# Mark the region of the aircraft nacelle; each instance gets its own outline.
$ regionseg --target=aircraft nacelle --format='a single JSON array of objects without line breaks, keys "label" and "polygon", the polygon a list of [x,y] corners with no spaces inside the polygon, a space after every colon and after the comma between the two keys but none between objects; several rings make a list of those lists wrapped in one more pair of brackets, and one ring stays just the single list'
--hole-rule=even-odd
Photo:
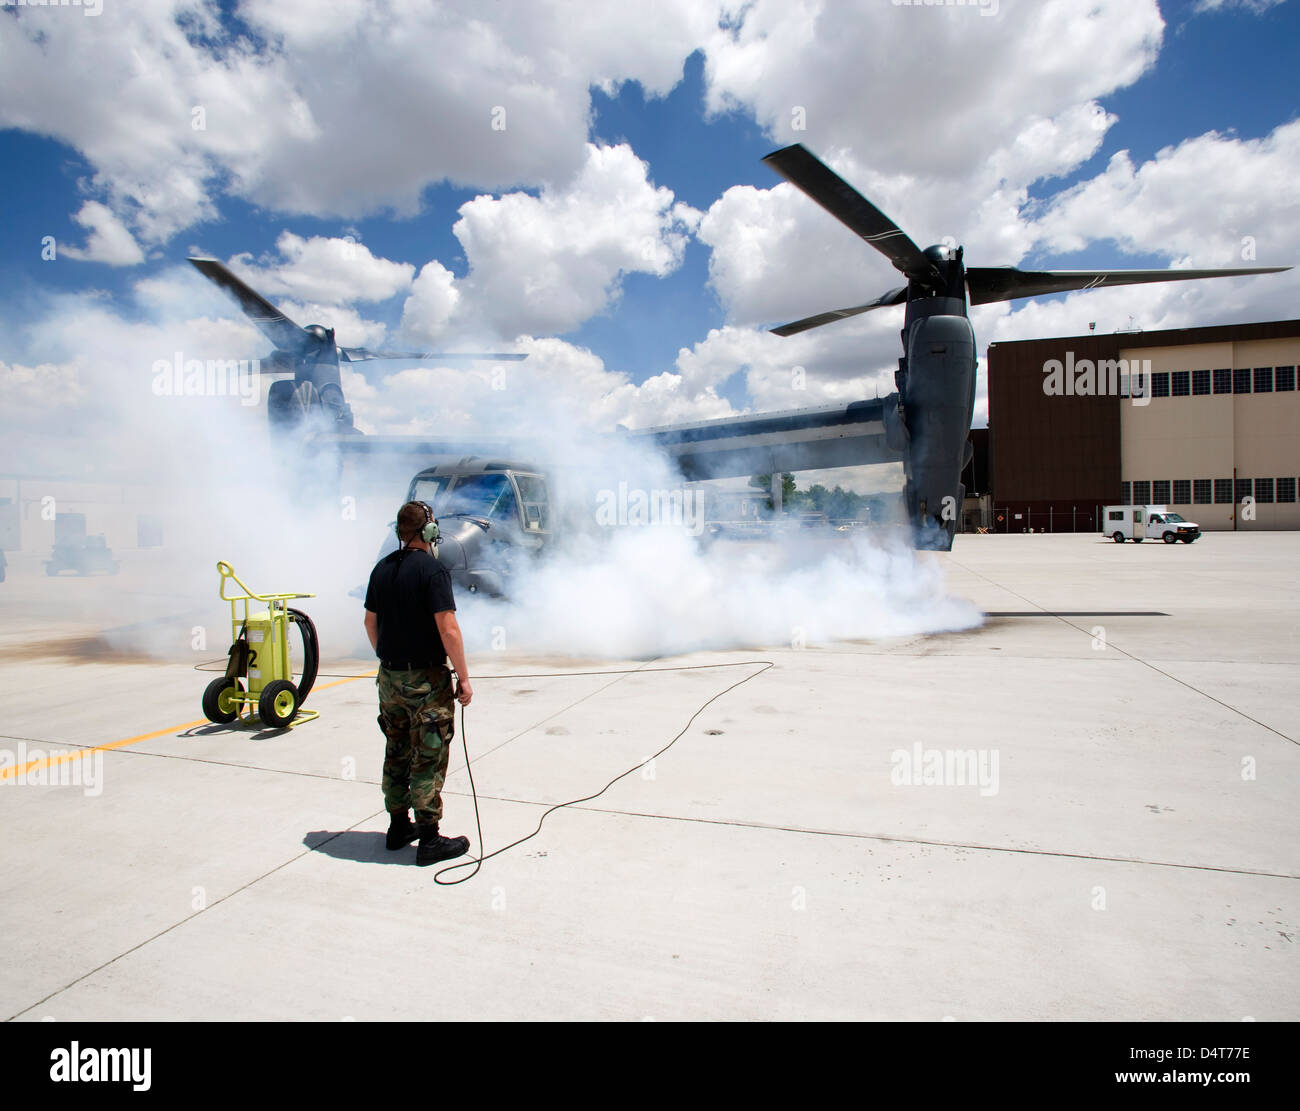
[{"label": "aircraft nacelle", "polygon": [[282,379],[271,384],[267,395],[267,408],[268,418],[273,434],[298,429],[308,422],[313,422],[318,433],[348,433],[354,429],[351,408],[347,405],[335,367],[332,382],[327,373],[322,383],[313,375],[296,380]]},{"label": "aircraft nacelle", "polygon": [[[909,304],[910,322],[903,332],[907,358],[899,375],[900,399],[908,435],[905,498],[918,549],[950,550],[965,494],[960,479],[967,452],[968,432],[974,404],[976,358],[974,333],[967,317],[959,310],[965,306],[948,298],[935,297]],[[927,315],[926,308],[939,310]]]}]

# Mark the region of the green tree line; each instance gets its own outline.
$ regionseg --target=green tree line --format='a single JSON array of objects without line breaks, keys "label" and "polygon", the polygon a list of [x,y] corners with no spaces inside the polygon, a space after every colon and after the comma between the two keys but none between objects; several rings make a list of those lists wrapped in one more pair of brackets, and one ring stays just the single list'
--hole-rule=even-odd
[{"label": "green tree line", "polygon": [[[792,513],[811,512],[824,513],[830,519],[854,519],[862,517],[865,510],[869,510],[880,500],[872,495],[863,495],[844,489],[838,485],[829,490],[823,484],[815,484],[805,490],[798,490],[793,473],[782,473],[782,499],[784,511]],[[771,473],[751,476],[748,483],[750,487],[771,491]],[[766,505],[769,511],[773,510],[772,500],[769,494]]]}]

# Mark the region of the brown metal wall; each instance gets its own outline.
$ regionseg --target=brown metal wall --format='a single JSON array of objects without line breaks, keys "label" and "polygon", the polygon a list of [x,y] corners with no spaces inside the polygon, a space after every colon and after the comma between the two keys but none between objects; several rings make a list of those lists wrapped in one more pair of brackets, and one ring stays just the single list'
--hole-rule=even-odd
[{"label": "brown metal wall", "polygon": [[1121,443],[1119,397],[1050,396],[1044,393],[1044,364],[1053,358],[1065,363],[1067,351],[1072,351],[1076,362],[1082,359],[1098,360],[1118,358],[1120,336],[1106,335],[991,345],[988,354],[988,383],[992,486],[996,504],[1034,503],[1089,506],[1117,501],[1120,491]]}]

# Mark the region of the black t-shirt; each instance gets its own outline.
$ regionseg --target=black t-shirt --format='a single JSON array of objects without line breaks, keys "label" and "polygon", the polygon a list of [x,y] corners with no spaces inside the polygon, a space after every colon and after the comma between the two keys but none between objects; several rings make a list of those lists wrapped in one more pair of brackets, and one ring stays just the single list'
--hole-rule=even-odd
[{"label": "black t-shirt", "polygon": [[378,615],[378,654],[381,660],[422,664],[444,662],[447,656],[434,619],[436,613],[455,610],[450,572],[436,557],[419,549],[404,549],[388,555],[377,564],[371,574],[365,600],[365,609]]}]

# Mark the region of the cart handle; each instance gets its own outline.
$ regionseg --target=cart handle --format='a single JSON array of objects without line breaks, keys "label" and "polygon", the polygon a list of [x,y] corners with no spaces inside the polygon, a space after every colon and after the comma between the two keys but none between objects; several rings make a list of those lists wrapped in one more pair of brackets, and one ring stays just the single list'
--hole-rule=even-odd
[{"label": "cart handle", "polygon": [[[221,599],[231,602],[248,599],[261,601],[266,603],[293,599],[315,597],[310,593],[286,593],[259,595],[251,591],[235,574],[229,564],[224,561],[218,561],[216,566],[221,576],[221,581],[219,595]],[[245,592],[243,597],[228,597],[225,593],[227,579],[233,579]]]}]

